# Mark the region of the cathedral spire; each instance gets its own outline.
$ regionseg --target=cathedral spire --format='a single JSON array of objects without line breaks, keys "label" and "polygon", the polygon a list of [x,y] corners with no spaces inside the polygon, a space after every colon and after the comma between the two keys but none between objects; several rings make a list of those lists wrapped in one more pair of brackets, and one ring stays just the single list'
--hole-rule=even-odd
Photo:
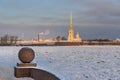
[{"label": "cathedral spire", "polygon": [[81,42],[82,40],[80,37],[78,32],[77,31],[76,38],[74,38],[74,31],[72,21],[72,10],[70,13],[70,27],[68,33],[68,41],[75,42],[73,41],[77,41]]},{"label": "cathedral spire", "polygon": [[68,41],[74,41],[74,31],[72,25],[72,11],[70,14],[70,26],[68,34]]},{"label": "cathedral spire", "polygon": [[71,10],[70,17],[70,28],[72,28],[72,12]]}]

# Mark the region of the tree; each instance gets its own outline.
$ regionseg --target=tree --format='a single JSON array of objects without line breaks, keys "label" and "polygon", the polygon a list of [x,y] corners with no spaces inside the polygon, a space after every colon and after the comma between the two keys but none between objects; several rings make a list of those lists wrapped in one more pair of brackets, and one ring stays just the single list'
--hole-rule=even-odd
[{"label": "tree", "polygon": [[59,37],[58,35],[56,38],[57,41],[60,41],[61,39],[60,35]]},{"label": "tree", "polygon": [[7,34],[6,35],[1,37],[1,45],[15,45],[17,41],[17,38],[19,37],[15,36],[11,36]]}]

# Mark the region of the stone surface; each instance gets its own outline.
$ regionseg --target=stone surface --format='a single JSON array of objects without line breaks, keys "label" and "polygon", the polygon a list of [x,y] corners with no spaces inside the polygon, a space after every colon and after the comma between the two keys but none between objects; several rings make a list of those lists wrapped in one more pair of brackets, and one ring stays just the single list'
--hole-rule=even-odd
[{"label": "stone surface", "polygon": [[35,63],[17,63],[17,67],[36,67],[38,65]]},{"label": "stone surface", "polygon": [[61,80],[59,78],[52,74],[46,71],[40,69],[32,68],[17,68],[19,67],[15,68],[17,67],[13,68],[15,69],[14,76],[15,74],[15,77],[19,78],[28,77],[33,78],[35,80]]},{"label": "stone surface", "polygon": [[31,68],[17,68],[19,67],[16,68],[15,66],[14,70],[14,74],[16,78],[31,77]]},{"label": "stone surface", "polygon": [[18,56],[21,62],[25,63],[29,63],[34,59],[35,55],[34,51],[32,50],[34,49],[28,48],[23,48],[19,51]]},{"label": "stone surface", "polygon": [[59,78],[52,74],[46,71],[39,69],[32,68],[31,71],[31,77],[35,80],[61,80]]}]

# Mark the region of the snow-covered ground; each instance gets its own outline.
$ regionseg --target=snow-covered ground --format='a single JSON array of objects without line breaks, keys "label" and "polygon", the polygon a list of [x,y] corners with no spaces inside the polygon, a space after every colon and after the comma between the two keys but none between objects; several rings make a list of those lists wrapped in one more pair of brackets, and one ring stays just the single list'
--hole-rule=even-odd
[{"label": "snow-covered ground", "polygon": [[[29,47],[32,48],[35,52],[35,54],[36,56],[33,62],[36,62],[37,64],[37,68],[43,69],[48,71],[54,74],[60,78],[62,80],[120,80],[120,46],[63,46],[65,47],[59,46],[51,46],[53,47],[47,46],[49,47]],[[18,51],[23,47],[0,47],[0,80],[33,80],[26,78],[18,79],[14,77],[14,66],[16,66],[17,61],[18,63],[20,62],[18,59]]]}]

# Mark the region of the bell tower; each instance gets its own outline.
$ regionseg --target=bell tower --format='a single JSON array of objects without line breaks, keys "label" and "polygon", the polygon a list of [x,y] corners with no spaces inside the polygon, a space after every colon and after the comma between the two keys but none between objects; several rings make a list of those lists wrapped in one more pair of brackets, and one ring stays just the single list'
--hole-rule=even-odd
[{"label": "bell tower", "polygon": [[76,41],[80,41],[81,43],[82,40],[78,32],[77,31],[76,37]]},{"label": "bell tower", "polygon": [[68,41],[74,41],[74,32],[72,24],[72,11],[70,14],[70,27],[68,33]]}]

